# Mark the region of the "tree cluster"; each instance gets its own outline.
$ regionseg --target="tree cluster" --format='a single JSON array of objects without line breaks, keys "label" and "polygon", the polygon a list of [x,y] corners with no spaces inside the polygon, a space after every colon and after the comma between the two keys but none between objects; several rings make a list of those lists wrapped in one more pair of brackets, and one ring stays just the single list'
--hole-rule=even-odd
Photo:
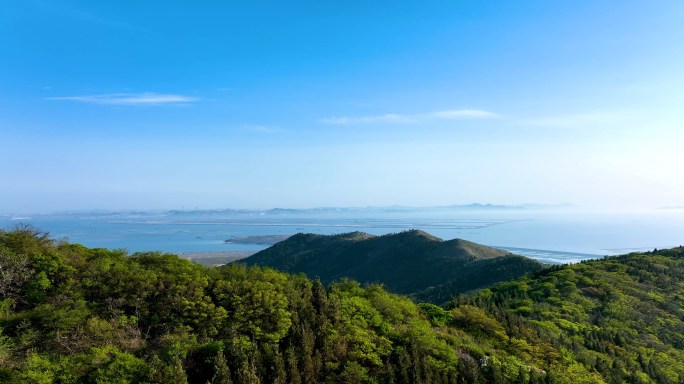
[{"label": "tree cluster", "polygon": [[0,232],[0,382],[17,383],[382,383],[679,383],[684,379],[682,285],[683,260],[681,251],[655,255],[637,255],[552,269],[469,295],[456,297],[448,309],[432,304],[416,304],[408,298],[389,293],[380,286],[342,280],[326,286],[303,275],[292,275],[265,268],[243,266],[205,267],[169,254],[143,253],[94,249],[55,240],[35,229],[26,227]]}]

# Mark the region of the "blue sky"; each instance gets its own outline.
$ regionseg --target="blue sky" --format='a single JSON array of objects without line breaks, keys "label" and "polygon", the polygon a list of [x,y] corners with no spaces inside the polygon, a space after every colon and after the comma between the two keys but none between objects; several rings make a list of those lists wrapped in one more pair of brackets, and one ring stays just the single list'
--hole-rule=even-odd
[{"label": "blue sky", "polygon": [[1,0],[0,5],[0,167],[0,212],[37,212],[78,209],[243,208],[391,205],[436,205],[473,203],[574,203],[581,207],[628,209],[684,205],[684,69],[684,1],[434,1],[258,2],[206,1],[197,6],[187,2]]}]

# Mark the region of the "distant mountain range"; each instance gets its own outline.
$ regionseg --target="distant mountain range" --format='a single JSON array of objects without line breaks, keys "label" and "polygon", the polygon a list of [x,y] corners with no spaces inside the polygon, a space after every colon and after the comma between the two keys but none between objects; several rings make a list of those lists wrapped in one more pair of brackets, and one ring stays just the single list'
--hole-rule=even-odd
[{"label": "distant mountain range", "polygon": [[460,239],[445,241],[420,230],[412,230],[389,235],[375,236],[361,232],[355,232],[337,235],[297,234],[262,251],[239,261],[244,264],[266,266],[290,273],[304,273],[311,277],[319,277],[324,284],[344,278],[350,278],[365,283],[379,283],[392,292],[410,295],[422,301],[443,302],[457,294],[484,287],[542,269],[543,265],[538,261]]},{"label": "distant mountain range", "polygon": [[284,214],[323,213],[343,213],[347,212],[351,213],[366,212],[397,212],[446,211],[453,210],[457,211],[466,210],[489,210],[493,211],[500,210],[533,210],[556,209],[565,209],[575,207],[571,204],[527,204],[509,205],[472,203],[472,204],[433,206],[404,206],[400,205],[382,206],[335,207],[292,208],[250,209],[224,209],[202,210],[173,210],[165,211],[169,214],[179,215],[188,214],[198,214],[245,213],[273,215]]},{"label": "distant mountain range", "polygon": [[[565,209],[575,207],[571,204],[527,204],[509,205],[473,203],[471,204],[436,206],[403,206],[399,205],[383,206],[333,207],[293,208],[247,209],[211,209],[137,210],[84,210],[62,211],[50,213],[30,213],[34,216],[66,216],[70,217],[89,216],[99,216],[106,217],[110,216],[123,217],[152,216],[171,216],[204,215],[208,216],[221,215],[245,214],[252,215],[256,214],[263,215],[312,214],[341,213],[355,213],[364,212],[368,213],[411,212],[460,211],[484,210],[489,211],[532,210],[542,210]],[[0,213],[0,216],[15,216],[9,213]]]}]

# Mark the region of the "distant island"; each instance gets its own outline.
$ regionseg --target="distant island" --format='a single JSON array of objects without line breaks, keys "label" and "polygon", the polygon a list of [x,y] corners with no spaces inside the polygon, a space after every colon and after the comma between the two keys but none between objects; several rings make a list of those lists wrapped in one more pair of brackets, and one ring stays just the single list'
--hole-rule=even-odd
[{"label": "distant island", "polygon": [[291,235],[257,235],[255,236],[251,236],[233,237],[225,240],[224,243],[241,244],[271,245],[287,239]]}]

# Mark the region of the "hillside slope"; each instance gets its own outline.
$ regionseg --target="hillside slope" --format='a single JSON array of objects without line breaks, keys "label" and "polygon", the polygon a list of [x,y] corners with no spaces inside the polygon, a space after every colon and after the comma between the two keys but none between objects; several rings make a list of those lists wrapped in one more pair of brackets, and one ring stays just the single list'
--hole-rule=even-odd
[{"label": "hillside slope", "polygon": [[555,349],[546,356],[576,361],[585,369],[598,372],[608,383],[684,383],[684,248],[632,254],[555,267],[483,290],[474,295],[457,297],[453,300],[451,313],[456,325],[470,327],[476,324],[473,329],[505,329],[470,321],[470,314],[483,308],[496,322],[488,324],[505,325],[506,339],[501,339],[498,344],[501,349],[514,343],[534,351],[531,346],[549,342]]},{"label": "hillside slope", "polygon": [[[449,325],[450,314],[435,305],[419,306],[406,298],[388,293],[377,285],[364,287],[350,279],[325,287],[319,282],[265,268],[232,265],[208,268],[173,255],[153,252],[128,255],[123,250],[90,249],[80,245],[54,241],[45,234],[27,227],[8,232],[0,230],[0,383],[162,383],[195,384],[218,383],[251,384],[265,383],[432,384],[501,382],[532,383],[555,383],[554,377],[575,378],[579,375],[568,371],[566,362],[549,370],[547,362],[540,360],[519,360],[512,351],[492,347],[488,340]],[[523,373],[525,381],[507,379]],[[484,358],[490,359],[486,366],[479,362]]]},{"label": "hillside slope", "polygon": [[406,298],[388,293],[377,285],[363,286],[348,279],[325,287],[319,282],[265,268],[236,265],[207,268],[172,255],[155,253],[132,254],[53,241],[44,234],[27,228],[8,232],[0,230],[0,382],[15,383],[350,383],[436,383],[520,383],[525,384],[684,383],[684,248],[629,255],[571,265],[553,267],[470,294],[455,297],[449,309],[426,303],[416,304]]},{"label": "hillside slope", "polygon": [[445,241],[418,230],[404,232],[382,236],[375,236],[360,232],[355,232],[330,236],[310,234],[298,234],[267,249],[240,261],[245,264],[266,266],[290,273],[302,272],[311,277],[319,277],[325,284],[346,277],[365,283],[380,283],[393,292],[418,296],[422,301],[444,302],[456,294],[483,287],[542,269],[542,264],[534,260],[460,239]]}]

